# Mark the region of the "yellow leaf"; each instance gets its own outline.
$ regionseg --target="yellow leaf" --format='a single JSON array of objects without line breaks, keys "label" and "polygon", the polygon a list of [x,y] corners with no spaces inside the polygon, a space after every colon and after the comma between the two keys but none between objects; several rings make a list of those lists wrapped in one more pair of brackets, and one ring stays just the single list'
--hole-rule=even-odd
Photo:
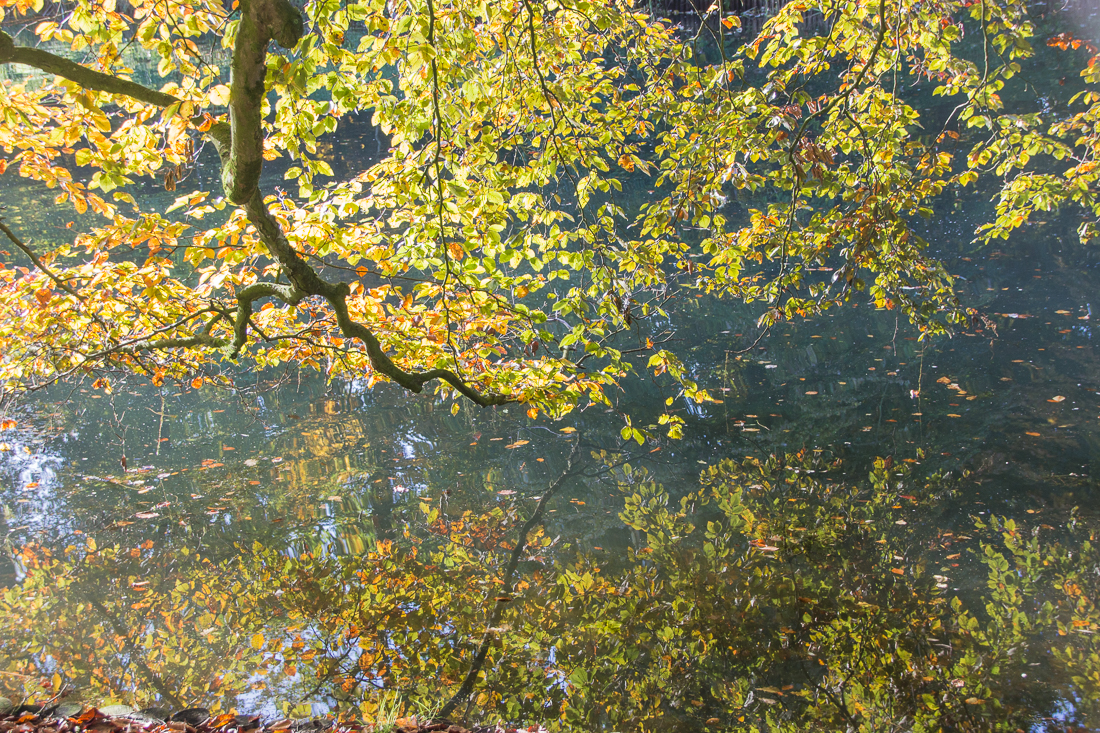
[{"label": "yellow leaf", "polygon": [[230,98],[230,88],[226,85],[217,85],[210,90],[208,97],[209,104],[219,106],[227,106]]},{"label": "yellow leaf", "polygon": [[258,650],[262,648],[265,640],[263,635],[260,633],[256,633],[251,637],[250,642],[252,648]]},{"label": "yellow leaf", "polygon": [[738,16],[731,15],[727,17],[722,20],[722,24],[728,29],[735,27],[741,28],[741,22]]}]

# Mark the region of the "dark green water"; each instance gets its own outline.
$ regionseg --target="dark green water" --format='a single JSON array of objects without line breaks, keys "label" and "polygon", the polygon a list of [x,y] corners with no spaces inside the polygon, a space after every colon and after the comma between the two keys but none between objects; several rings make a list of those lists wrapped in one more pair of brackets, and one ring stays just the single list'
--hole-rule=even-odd
[{"label": "dark green water", "polygon": [[[989,318],[986,324],[948,339],[925,340],[894,313],[861,302],[820,319],[777,327],[754,350],[756,312],[685,293],[673,315],[674,349],[720,404],[678,406],[687,422],[683,440],[622,443],[623,412],[641,426],[653,421],[666,394],[647,377],[643,357],[616,397],[617,411],[589,408],[558,422],[529,419],[520,408],[462,409],[382,385],[369,390],[356,383],[330,383],[298,370],[240,374],[237,391],[174,385],[157,388],[139,379],[118,380],[111,395],[78,381],[5,405],[3,415],[19,424],[0,433],[0,530],[5,551],[0,584],[17,588],[30,571],[21,548],[111,547],[148,549],[127,577],[200,577],[205,567],[263,547],[285,558],[366,557],[379,542],[429,530],[419,519],[422,504],[450,518],[516,509],[522,519],[562,470],[573,443],[593,470],[567,483],[548,505],[547,536],[560,538],[561,560],[586,554],[611,568],[647,541],[618,517],[632,484],[619,473],[599,473],[599,451],[632,456],[630,462],[677,497],[697,489],[700,470],[723,459],[817,450],[844,461],[841,476],[863,482],[875,457],[911,460],[915,472],[966,474],[953,495],[914,513],[898,532],[937,541],[971,532],[975,519],[1006,515],[1032,526],[1061,527],[1072,508],[1095,521],[1100,453],[1100,367],[1094,335],[1100,285],[1100,251],[1079,245],[1072,217],[1053,215],[997,247],[977,248],[969,241],[983,207],[972,201],[946,202],[924,235],[960,280],[960,295]],[[292,678],[284,684],[207,690],[184,702],[270,712],[287,700],[319,712],[345,707],[334,684],[319,687]],[[104,679],[67,678],[81,696],[108,691],[116,700],[144,704],[159,698],[118,633],[98,652]],[[11,226],[51,239],[70,218],[45,203],[51,197],[7,174],[2,183]],[[0,657],[0,671],[33,656],[46,679],[78,640],[102,633],[103,619],[81,610],[47,644]],[[78,562],[64,575],[71,598],[113,599],[120,579]],[[963,551],[944,591],[965,597],[985,587],[987,569]],[[370,133],[345,135],[333,156],[353,168],[377,148]],[[285,616],[269,606],[256,609],[246,628],[270,638],[282,633]],[[126,601],[131,641],[155,637],[159,619]],[[208,643],[213,659],[238,655],[249,637],[226,633]],[[1073,719],[1073,700],[1034,702],[1036,717]],[[168,689],[178,687],[169,664],[158,671]],[[48,614],[27,618],[28,625],[62,617]]]}]

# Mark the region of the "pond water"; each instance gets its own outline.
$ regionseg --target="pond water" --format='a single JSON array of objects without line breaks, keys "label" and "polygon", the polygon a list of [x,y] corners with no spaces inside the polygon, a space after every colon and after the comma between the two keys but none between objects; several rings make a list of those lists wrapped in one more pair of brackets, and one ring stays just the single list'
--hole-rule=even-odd
[{"label": "pond water", "polygon": [[[1052,216],[997,247],[976,248],[970,239],[985,205],[969,199],[944,202],[924,234],[960,281],[960,294],[988,320],[951,338],[925,340],[897,314],[860,302],[823,318],[777,327],[754,347],[756,312],[685,293],[675,309],[673,348],[720,404],[679,404],[686,426],[683,440],[622,441],[623,414],[647,426],[668,394],[648,378],[643,357],[611,410],[585,409],[557,422],[528,418],[521,408],[462,408],[383,385],[334,382],[295,369],[239,374],[235,390],[117,379],[110,395],[78,380],[3,406],[14,426],[0,432],[0,525],[3,535],[0,686],[10,698],[41,684],[51,694],[69,686],[75,699],[304,715],[357,710],[368,717],[398,698],[405,712],[437,710],[461,680],[491,621],[491,654],[466,715],[477,720],[582,724],[590,729],[699,729],[710,719],[735,728],[805,706],[801,692],[828,688],[830,678],[788,670],[795,641],[742,649],[741,662],[695,668],[686,660],[711,658],[687,642],[669,658],[663,685],[623,648],[649,649],[653,636],[698,623],[722,639],[785,638],[789,603],[778,579],[816,581],[835,602],[880,605],[889,630],[915,624],[898,605],[872,599],[895,574],[929,599],[960,598],[991,629],[999,617],[985,605],[996,588],[981,543],[1000,548],[990,517],[1009,517],[1032,533],[1089,557],[1070,524],[1095,526],[1100,456],[1100,361],[1094,337],[1100,284],[1100,252],[1079,245],[1071,216]],[[724,618],[745,590],[683,546],[669,551],[658,511],[640,519],[628,509],[657,483],[671,496],[668,510],[694,512],[701,473],[725,460],[792,456],[773,482],[734,472],[748,510],[768,529],[813,515],[832,539],[807,569],[759,571],[768,582],[744,597],[774,610],[765,617]],[[1009,710],[1035,730],[1100,725],[1087,698],[1100,693],[1092,676],[1074,682],[1057,664],[1060,647],[1096,652],[1087,623],[1063,635],[1034,627],[1027,658],[964,677],[960,651],[923,680],[943,693],[973,689],[958,706],[975,720],[996,721]],[[70,215],[48,205],[50,195],[7,174],[1,181],[11,226],[40,238],[60,236]],[[840,486],[865,488],[850,500],[879,512],[859,519],[877,532],[866,548],[819,514]],[[744,573],[790,562],[802,540],[740,529]],[[558,487],[545,505],[545,530],[521,556],[514,589],[500,583],[521,526],[551,487]],[[352,126],[334,144],[333,161],[363,165],[382,143],[370,130]],[[719,575],[704,597],[683,590],[693,568]],[[877,459],[896,486],[876,495],[868,478]],[[1069,581],[1063,572],[1049,590],[1035,589],[1031,614]],[[621,605],[641,590],[652,601],[668,594],[668,606]],[[628,591],[594,584],[592,577],[632,581]],[[499,617],[493,615],[500,589],[514,596]],[[888,632],[868,625],[862,632],[885,640]],[[638,679],[616,679],[611,669],[630,670]],[[621,614],[612,625],[601,608]]]}]

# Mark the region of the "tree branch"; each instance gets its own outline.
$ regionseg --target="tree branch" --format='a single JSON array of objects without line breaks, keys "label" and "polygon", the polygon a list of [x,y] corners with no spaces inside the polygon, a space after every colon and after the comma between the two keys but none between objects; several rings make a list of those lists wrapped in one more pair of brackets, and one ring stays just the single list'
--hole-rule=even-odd
[{"label": "tree branch", "polygon": [[[500,405],[519,401],[503,395],[483,395],[450,369],[434,369],[422,372],[410,372],[400,369],[385,352],[376,336],[366,326],[351,319],[345,299],[351,294],[347,284],[326,282],[296,251],[265,204],[258,186],[263,160],[262,104],[265,92],[267,45],[272,39],[285,48],[294,48],[304,33],[304,17],[286,0],[244,0],[233,56],[229,108],[230,123],[216,123],[205,132],[217,147],[222,165],[222,185],[227,199],[243,208],[272,257],[281,264],[292,285],[286,287],[261,282],[240,291],[232,342],[212,336],[208,330],[195,336],[151,341],[146,337],[96,353],[91,359],[114,353],[197,346],[228,347],[234,359],[247,342],[247,332],[253,301],[265,297],[277,297],[292,305],[313,294],[325,298],[334,310],[339,328],[346,336],[363,342],[373,369],[410,391],[420,393],[426,383],[438,378],[480,406]],[[166,108],[181,101],[175,96],[87,68],[56,55],[36,49],[15,46],[11,37],[0,31],[0,63],[22,63],[62,77],[89,89],[128,96],[138,101]]]},{"label": "tree branch", "polygon": [[167,107],[181,101],[173,95],[151,89],[135,82],[91,69],[54,54],[35,48],[15,46],[12,37],[0,30],[0,64],[15,63],[31,66],[47,73],[57,75],[74,82],[88,89],[127,96],[136,100],[159,107]]},{"label": "tree branch", "polygon": [[46,275],[61,289],[79,300],[84,299],[62,279],[50,270],[25,243],[24,244],[4,222],[0,217],[0,229],[16,247],[20,249],[25,255],[29,257],[37,268]]},{"label": "tree branch", "polygon": [[234,320],[234,337],[229,353],[230,358],[236,359],[247,341],[247,332],[252,314],[252,303],[256,300],[268,297],[275,297],[290,305],[295,306],[301,301],[305,294],[298,290],[292,285],[283,285],[271,283],[256,283],[242,289],[237,296],[238,305],[237,314]]},{"label": "tree branch", "polygon": [[446,382],[470,400],[481,406],[501,405],[519,401],[504,395],[484,395],[451,370],[439,368],[421,372],[408,372],[397,366],[385,352],[376,336],[364,325],[352,319],[348,311],[346,300],[351,290],[346,283],[331,283],[324,280],[298,254],[267,207],[258,188],[244,206],[247,215],[272,257],[280,263],[292,285],[305,296],[316,295],[323,297],[334,310],[339,328],[347,337],[357,339],[363,343],[372,366],[378,372],[411,392],[420,393],[427,382],[438,379]]}]

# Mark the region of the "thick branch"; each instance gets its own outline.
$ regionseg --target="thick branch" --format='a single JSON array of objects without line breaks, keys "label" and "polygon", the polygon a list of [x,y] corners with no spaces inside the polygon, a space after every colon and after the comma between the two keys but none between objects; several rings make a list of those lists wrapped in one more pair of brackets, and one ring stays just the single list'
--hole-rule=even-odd
[{"label": "thick branch", "polygon": [[[369,329],[351,318],[345,301],[350,293],[347,284],[327,282],[297,254],[264,202],[258,186],[263,160],[262,108],[265,91],[267,45],[272,39],[288,50],[296,45],[304,32],[303,16],[286,0],[244,0],[233,57],[229,110],[230,123],[216,123],[205,132],[218,149],[222,167],[222,184],[227,199],[243,207],[271,256],[281,264],[292,285],[288,288],[262,283],[240,291],[232,343],[205,332],[189,338],[147,339],[103,352],[95,356],[127,350],[131,352],[196,346],[229,347],[231,356],[236,357],[247,341],[247,330],[254,300],[265,297],[277,297],[293,306],[309,295],[322,296],[334,309],[339,327],[346,337],[360,339],[375,370],[408,390],[419,394],[427,382],[440,379],[481,407],[518,401],[502,395],[483,395],[454,372],[445,368],[412,373],[400,369],[386,354],[376,336]],[[87,68],[56,55],[36,49],[15,46],[10,36],[0,31],[0,63],[22,63],[62,77],[93,90],[128,96],[138,101],[166,108],[181,101],[175,96]]]},{"label": "thick branch", "polygon": [[301,301],[305,294],[298,290],[292,285],[282,285],[271,283],[256,283],[243,289],[237,294],[238,308],[234,324],[234,338],[229,353],[230,358],[236,359],[246,343],[248,326],[253,312],[252,305],[255,300],[271,297],[277,298],[289,305],[295,306]]},{"label": "thick branch", "polygon": [[15,46],[12,37],[0,30],[0,63],[17,63],[33,67],[50,74],[57,75],[74,82],[88,89],[127,96],[139,101],[161,107],[166,107],[181,101],[172,95],[151,89],[135,82],[90,69],[67,59],[39,49]]},{"label": "thick branch", "polygon": [[[147,87],[135,82],[93,70],[57,55],[35,48],[15,46],[10,35],[0,30],[0,64],[17,63],[33,67],[45,72],[59,76],[91,90],[126,96],[141,102],[164,108],[180,103],[181,99],[173,95]],[[230,124],[223,122],[212,124],[206,135],[216,144],[224,164],[230,151]],[[191,120],[194,125],[201,125],[205,118],[198,116]]]},{"label": "thick branch", "polygon": [[221,348],[227,346],[229,342],[225,339],[207,334],[200,334],[195,336],[183,338],[169,338],[157,340],[149,340],[118,349],[117,353],[134,353],[150,351],[200,347]]},{"label": "thick branch", "polygon": [[304,28],[302,16],[287,0],[248,0],[242,4],[242,14],[232,60],[232,78],[230,96],[231,151],[227,158],[223,152],[222,181],[227,199],[238,205],[244,205],[256,190],[263,161],[262,105],[265,89],[267,44],[273,39],[285,48],[293,48],[301,38]]},{"label": "thick branch", "polygon": [[409,391],[420,393],[427,382],[438,379],[446,382],[470,400],[481,406],[500,405],[518,401],[503,395],[484,395],[449,369],[434,369],[423,372],[407,372],[398,367],[385,352],[376,336],[364,325],[352,319],[348,311],[346,300],[351,293],[346,283],[330,283],[322,279],[313,268],[299,256],[266,206],[257,188],[245,206],[246,213],[272,257],[279,261],[293,286],[304,295],[322,296],[334,310],[339,328],[347,337],[360,340],[364,345],[372,366],[375,370]]}]

